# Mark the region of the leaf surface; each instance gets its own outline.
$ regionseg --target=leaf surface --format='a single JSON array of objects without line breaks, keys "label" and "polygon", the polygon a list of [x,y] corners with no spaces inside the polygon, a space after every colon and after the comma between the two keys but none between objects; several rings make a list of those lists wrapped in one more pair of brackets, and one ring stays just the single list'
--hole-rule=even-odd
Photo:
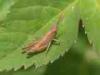
[{"label": "leaf surface", "polygon": [[93,1],[89,0],[85,0],[83,1],[81,0],[80,2],[81,16],[81,17],[83,21],[83,23],[85,27],[85,31],[91,44],[93,45],[94,51],[95,49],[100,57],[100,20],[99,22],[100,18],[100,15],[99,17],[100,11],[100,1],[98,0],[91,0]]},{"label": "leaf surface", "polygon": [[[21,3],[20,0],[19,0],[11,7],[10,11],[11,12],[7,14],[7,18],[2,22],[0,26],[1,26],[0,41],[0,54],[1,52],[0,59],[1,57],[0,64],[0,70],[10,70],[12,69],[17,70],[23,66],[26,69],[31,66],[34,65],[35,67],[39,67],[43,65],[45,65],[51,62],[51,63],[57,59],[61,56],[63,56],[64,53],[69,50],[69,49],[77,38],[78,31],[78,27],[79,15],[77,5],[77,1],[72,1],[60,0],[62,1],[54,0],[43,0],[45,1],[39,0],[23,0]],[[59,21],[58,29],[57,34],[57,40],[61,41],[60,42],[60,45],[52,44],[50,47],[48,52],[46,51],[42,52],[32,56],[32,57],[29,58],[28,59],[26,54],[22,54],[22,48],[29,44],[30,43],[35,39],[43,37],[45,33],[47,33],[50,29],[53,23],[54,23],[58,20],[61,13],[64,13],[63,20]],[[4,28],[4,31],[1,30]],[[55,4],[56,3],[58,4]]]}]

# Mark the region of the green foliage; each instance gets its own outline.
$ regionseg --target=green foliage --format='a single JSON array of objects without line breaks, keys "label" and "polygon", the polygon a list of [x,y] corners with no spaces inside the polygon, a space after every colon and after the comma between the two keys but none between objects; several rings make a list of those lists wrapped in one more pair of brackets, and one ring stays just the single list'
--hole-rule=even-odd
[{"label": "green foliage", "polygon": [[[48,62],[52,62],[51,63],[55,60],[59,58],[59,56],[63,55],[72,45],[75,40],[76,40],[78,31],[78,21],[79,19],[77,10],[79,9],[75,8],[76,6],[76,2],[75,2],[71,5],[63,8],[63,9],[55,7],[56,6],[51,6],[51,3],[50,6],[48,2],[47,1],[48,5],[48,6],[41,3],[43,5],[38,5],[39,2],[42,2],[37,0],[36,3],[31,6],[30,4],[26,6],[22,7],[24,5],[22,4],[24,3],[20,4],[20,1],[17,1],[10,10],[10,14],[9,12],[6,19],[2,21],[1,26],[6,30],[2,32],[1,33],[1,40],[2,42],[0,42],[2,45],[0,47],[0,51],[1,49],[4,54],[3,53],[0,62],[0,69],[3,70],[9,70],[13,68],[16,70],[23,66],[24,66],[25,69],[29,67],[34,64],[36,68],[37,67],[50,63]],[[61,13],[63,13],[64,14],[63,21],[60,22],[58,26],[57,40],[61,41],[60,42],[60,45],[53,45],[51,46],[49,51],[48,52],[46,51],[39,53],[38,54],[31,57],[32,58],[27,58],[26,59],[27,55],[20,53],[22,52],[22,48],[24,47],[34,39],[38,38],[43,37],[43,36],[50,28],[53,23],[55,22],[60,18],[58,18]],[[23,5],[19,7],[17,7],[17,4],[18,4]],[[30,0],[29,3],[33,2]],[[26,0],[22,1],[25,2],[25,1]],[[59,5],[60,7],[60,2]],[[72,7],[73,4],[73,9]],[[70,33],[71,31],[71,35]],[[3,42],[4,44],[2,44]]]},{"label": "green foliage", "polygon": [[[41,75],[53,75],[51,74],[66,75],[66,74],[71,75],[75,74],[78,75],[96,75],[100,74],[99,72],[95,73],[94,69],[90,69],[95,67],[97,71],[99,68],[97,70],[97,66],[99,67],[100,65],[100,38],[99,40],[100,34],[100,27],[99,23],[100,15],[99,17],[100,11],[100,7],[99,9],[100,1],[98,0],[0,0],[0,71],[6,70],[10,72],[1,72],[1,75],[26,75],[30,74]],[[52,43],[50,47],[48,52],[46,51],[37,54],[32,56],[29,58],[27,58],[27,54],[22,54],[22,48],[26,46],[34,40],[34,39],[37,40],[42,37],[49,31],[53,23],[57,22],[59,18],[59,17],[63,12],[63,19],[59,21],[57,34],[56,36],[60,43],[60,44],[61,45]],[[52,64],[47,66],[43,66],[53,62],[55,63]],[[55,62],[54,61],[60,57],[62,58],[60,59]],[[80,18],[82,22],[82,24],[79,24]],[[34,65],[35,67],[32,68],[28,68]],[[65,54],[65,52],[67,52],[65,56],[61,57]],[[23,70],[23,68],[25,69],[29,69],[27,70]],[[32,70],[35,68],[37,70]],[[12,71],[15,70],[16,72]],[[22,69],[19,68],[23,67],[22,68]],[[84,28],[85,30],[82,29]],[[90,71],[93,70],[94,70],[94,71]]]},{"label": "green foliage", "polygon": [[100,21],[100,15],[99,17],[100,11],[99,2],[96,0],[92,0],[94,1],[88,0],[89,1],[85,0],[87,1],[84,0],[84,1],[80,3],[80,7],[81,11],[84,11],[82,12],[81,13],[82,18],[83,22],[84,26],[85,24],[85,30],[86,28],[85,32],[87,33],[88,38],[90,42],[93,46],[94,48],[97,52],[100,57],[100,37],[99,39],[100,35],[100,32],[99,34],[100,30],[99,27],[100,29],[100,24],[99,19]]}]

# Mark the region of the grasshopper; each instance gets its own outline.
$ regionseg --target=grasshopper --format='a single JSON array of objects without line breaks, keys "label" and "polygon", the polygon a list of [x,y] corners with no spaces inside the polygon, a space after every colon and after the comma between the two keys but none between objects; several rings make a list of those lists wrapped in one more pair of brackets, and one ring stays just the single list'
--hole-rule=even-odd
[{"label": "grasshopper", "polygon": [[37,41],[32,43],[26,47],[23,48],[25,53],[29,54],[42,52],[43,51],[47,49],[49,49],[49,48],[57,33],[57,25],[59,21],[59,20],[54,24],[53,24],[50,30],[50,31],[47,32],[41,39]]}]

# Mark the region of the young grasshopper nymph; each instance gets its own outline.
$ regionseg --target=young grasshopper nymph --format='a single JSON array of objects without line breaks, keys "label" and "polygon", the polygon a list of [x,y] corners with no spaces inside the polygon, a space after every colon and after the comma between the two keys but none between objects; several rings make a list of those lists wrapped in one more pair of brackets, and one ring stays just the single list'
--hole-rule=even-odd
[{"label": "young grasshopper nymph", "polygon": [[54,39],[57,33],[57,25],[59,21],[59,20],[54,24],[52,25],[51,30],[46,33],[41,39],[35,42],[34,42],[26,47],[24,48],[23,48],[25,53],[29,54],[41,52],[49,48],[51,44],[51,43]]}]

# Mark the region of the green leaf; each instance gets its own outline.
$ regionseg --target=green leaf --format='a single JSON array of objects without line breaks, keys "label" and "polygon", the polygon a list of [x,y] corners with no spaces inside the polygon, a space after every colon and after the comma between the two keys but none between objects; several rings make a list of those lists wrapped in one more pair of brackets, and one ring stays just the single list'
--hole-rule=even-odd
[{"label": "green leaf", "polygon": [[7,14],[11,11],[8,10],[10,9],[13,4],[14,6],[15,0],[0,0],[0,21],[1,21],[6,18]]},{"label": "green leaf", "polygon": [[8,72],[3,71],[5,72],[0,72],[0,75],[44,75],[47,68],[47,66],[43,66],[41,67],[40,67],[36,69],[33,68],[35,67],[31,67],[27,70],[21,69],[17,71],[14,71],[12,70]]},{"label": "green leaf", "polygon": [[[0,51],[2,51],[0,63],[0,70],[10,70],[12,69],[17,70],[23,66],[26,70],[29,66],[35,65],[35,67],[39,67],[43,65],[45,65],[51,62],[51,63],[57,59],[61,56],[63,56],[64,53],[69,50],[69,49],[77,38],[78,28],[79,15],[77,5],[77,1],[72,1],[60,0],[62,1],[54,0],[50,1],[44,0],[45,1],[37,0],[23,0],[21,3],[20,0],[14,5],[13,5],[11,9],[9,14],[8,14],[6,19],[2,22],[1,27],[2,27],[6,30],[0,33],[0,44],[3,44],[1,45],[0,46]],[[57,38],[60,42],[60,45],[58,45],[52,44],[52,45],[49,50],[48,53],[46,51],[39,53],[35,55],[30,58],[29,57],[28,59],[26,54],[22,54],[22,48],[24,47],[33,40],[37,38],[41,38],[46,33],[50,30],[51,25],[59,19],[58,17],[62,12],[64,15],[63,19],[58,26]],[[55,3],[58,3],[56,6]]]},{"label": "green leaf", "polygon": [[95,51],[96,50],[98,54],[99,56],[100,54],[100,20],[99,22],[100,18],[100,15],[99,17],[100,11],[100,4],[99,0],[91,0],[93,1],[89,0],[83,0],[85,1],[81,0],[80,3],[80,9],[84,12],[81,12],[81,14],[84,26],[85,26],[85,30],[87,34],[89,40],[92,45],[93,45]]}]

